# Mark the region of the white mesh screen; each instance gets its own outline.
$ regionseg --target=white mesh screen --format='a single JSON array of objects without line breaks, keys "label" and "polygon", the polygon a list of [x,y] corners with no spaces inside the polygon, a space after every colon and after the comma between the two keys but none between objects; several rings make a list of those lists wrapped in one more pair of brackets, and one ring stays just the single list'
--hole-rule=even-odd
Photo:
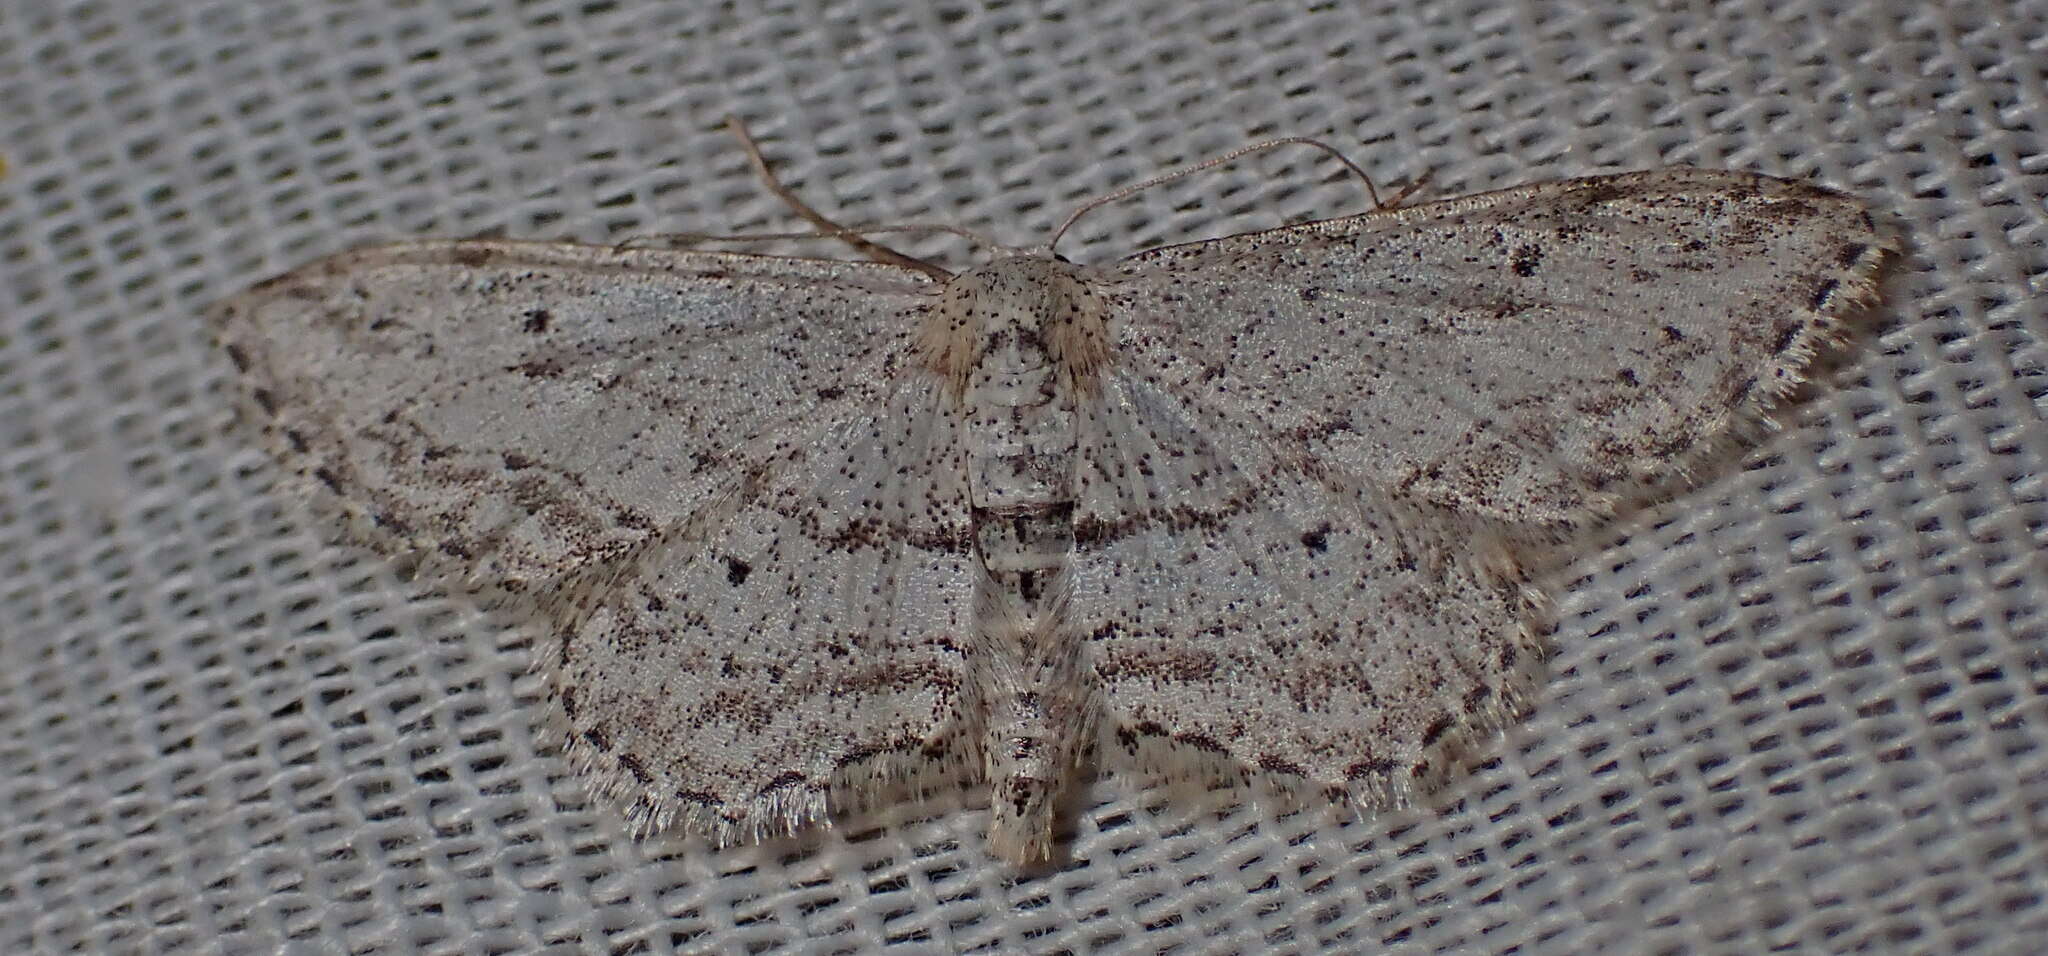
[{"label": "white mesh screen", "polygon": [[[2044,575],[2048,248],[2048,2],[1374,3],[637,3],[617,1],[0,0],[0,788],[0,951],[32,951],[862,951],[2019,952],[2048,932]],[[1688,163],[1811,178],[1867,197],[1909,237],[1874,328],[1770,442],[1708,484],[1585,551],[1562,605],[1558,660],[1536,713],[1433,807],[1345,823],[1096,782],[1063,869],[1024,877],[986,856],[975,794],[864,816],[795,839],[721,851],[674,837],[636,845],[538,740],[543,698],[523,634],[490,626],[458,601],[421,599],[377,559],[332,546],[282,498],[264,457],[219,433],[228,363],[207,344],[199,309],[259,279],[361,242],[422,235],[580,239],[796,228],[716,123],[727,111],[746,116],[788,183],[844,221],[957,223],[1015,244],[1039,241],[1077,200],[1263,137],[1318,135],[1391,184],[1429,173],[1431,197],[1622,167]],[[1301,150],[1172,183],[1089,217],[1062,249],[1076,260],[1366,208],[1342,170]],[[959,265],[973,253],[942,236],[908,250]]]}]

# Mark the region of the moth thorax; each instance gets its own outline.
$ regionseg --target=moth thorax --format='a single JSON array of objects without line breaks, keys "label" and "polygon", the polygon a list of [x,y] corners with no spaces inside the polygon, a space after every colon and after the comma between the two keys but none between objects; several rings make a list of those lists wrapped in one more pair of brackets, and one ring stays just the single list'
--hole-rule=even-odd
[{"label": "moth thorax", "polygon": [[1055,388],[1070,396],[1092,391],[1109,354],[1104,305],[1074,265],[1050,259],[1020,256],[995,261],[955,276],[942,290],[938,307],[928,312],[916,344],[924,364],[944,379],[957,399],[970,389],[1017,392],[1021,404],[1034,404],[1029,393],[1044,392],[1043,401]]}]

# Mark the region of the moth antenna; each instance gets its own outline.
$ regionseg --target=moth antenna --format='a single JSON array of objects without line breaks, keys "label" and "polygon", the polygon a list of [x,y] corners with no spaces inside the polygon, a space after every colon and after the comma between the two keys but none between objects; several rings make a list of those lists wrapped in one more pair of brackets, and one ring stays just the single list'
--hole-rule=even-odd
[{"label": "moth antenna", "polygon": [[1425,170],[1411,182],[1406,185],[1392,198],[1378,208],[1384,209],[1399,208],[1410,198],[1431,182],[1433,175],[1433,170]]},{"label": "moth antenna", "polygon": [[802,218],[819,227],[822,231],[847,243],[876,261],[907,267],[921,271],[941,282],[951,279],[954,274],[940,266],[910,256],[867,239],[857,230],[840,225],[809,206],[775,176],[759,147],[737,114],[726,116],[725,125],[740,141],[757,176],[768,190],[779,198]]},{"label": "moth antenna", "polygon": [[[687,246],[706,243],[787,241],[813,239],[821,237],[844,238],[839,232],[804,231],[800,232],[782,232],[726,234],[687,232],[626,237],[613,246],[618,249],[628,249],[658,241]],[[1000,249],[1003,245],[980,233],[948,224],[926,223],[906,224],[861,224],[842,227],[844,232],[864,236],[889,233],[946,233],[958,236],[978,247]]]},{"label": "moth antenna", "polygon": [[[1247,155],[1289,145],[1306,145],[1321,151],[1339,161],[1362,181],[1376,209],[1390,208],[1388,204],[1382,203],[1370,175],[1336,148],[1317,140],[1304,137],[1285,137],[1251,144],[1228,152],[1142,181],[1087,201],[1073,211],[1054,232],[1045,247],[1050,251],[1081,216],[1099,207],[1122,200],[1143,190],[1229,163]],[[1395,199],[1395,205],[1417,187],[1412,186]]]}]

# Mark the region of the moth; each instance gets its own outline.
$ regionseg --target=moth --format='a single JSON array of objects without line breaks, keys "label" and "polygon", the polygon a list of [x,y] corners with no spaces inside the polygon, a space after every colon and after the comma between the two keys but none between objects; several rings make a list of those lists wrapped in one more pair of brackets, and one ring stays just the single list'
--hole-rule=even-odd
[{"label": "moth", "polygon": [[1550,575],[1591,531],[1723,460],[1843,337],[1847,315],[1875,299],[1880,265],[1895,246],[1861,201],[1820,187],[1751,173],[1675,168],[1550,182],[1143,251],[1109,264],[1074,264],[1041,247],[1003,250],[957,273],[895,252],[812,211],[779,185],[746,139],[763,178],[805,218],[870,255],[863,261],[498,240],[408,242],[343,253],[260,284],[215,308],[216,335],[238,372],[248,420],[298,493],[338,520],[340,534],[532,623],[568,757],[645,832],[677,825],[723,844],[791,832],[872,800],[891,783],[946,771],[987,786],[992,850],[1021,865],[1053,854],[1062,799],[1089,762],[1153,773],[1268,778],[1287,789],[1366,809],[1412,800],[1527,708],[1548,647]]}]

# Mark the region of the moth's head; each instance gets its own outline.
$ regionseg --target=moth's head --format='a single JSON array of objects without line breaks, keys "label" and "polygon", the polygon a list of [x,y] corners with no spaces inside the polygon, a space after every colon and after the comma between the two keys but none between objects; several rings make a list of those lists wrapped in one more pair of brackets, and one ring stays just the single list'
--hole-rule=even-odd
[{"label": "moth's head", "polygon": [[926,366],[941,375],[958,395],[976,365],[997,351],[1038,352],[1059,369],[1062,380],[1074,387],[1088,388],[1109,357],[1106,307],[1081,266],[1037,252],[1006,255],[954,276],[941,290],[938,305],[927,313],[916,344]]}]

